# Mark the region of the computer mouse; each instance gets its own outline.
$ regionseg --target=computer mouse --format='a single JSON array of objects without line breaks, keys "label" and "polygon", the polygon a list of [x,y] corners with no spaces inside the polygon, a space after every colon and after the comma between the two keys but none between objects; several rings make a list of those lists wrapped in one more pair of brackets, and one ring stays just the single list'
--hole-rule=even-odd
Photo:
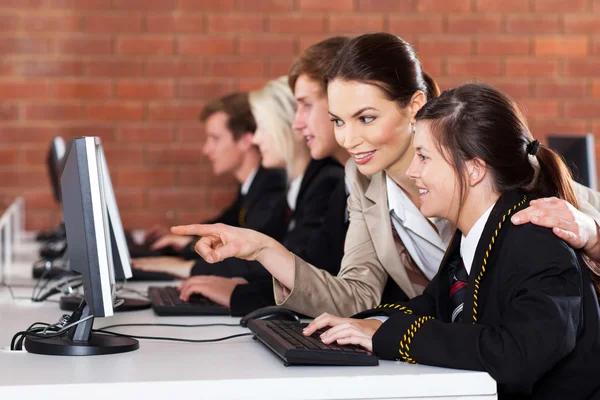
[{"label": "computer mouse", "polygon": [[240,319],[240,324],[242,327],[246,327],[249,321],[253,319],[266,320],[277,320],[294,321],[299,322],[300,320],[299,316],[293,311],[283,307],[275,306],[269,306],[260,308],[249,313]]}]

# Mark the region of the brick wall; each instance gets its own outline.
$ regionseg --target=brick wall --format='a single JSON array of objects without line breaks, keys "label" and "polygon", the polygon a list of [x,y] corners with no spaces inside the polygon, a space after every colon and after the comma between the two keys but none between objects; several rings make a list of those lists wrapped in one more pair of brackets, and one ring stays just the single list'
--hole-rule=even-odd
[{"label": "brick wall", "polygon": [[195,222],[214,214],[233,196],[233,180],[212,178],[209,166],[200,154],[203,132],[196,118],[205,100],[232,90],[257,88],[268,79],[285,73],[294,58],[308,45],[333,34],[352,34],[384,30],[400,35],[415,45],[427,69],[444,88],[473,79],[483,79],[507,91],[523,105],[536,136],[543,139],[549,132],[594,133],[600,137],[600,0],[0,0],[0,188],[4,200],[23,193],[27,199],[28,227],[35,230],[56,223],[58,208],[53,206],[43,162],[47,144],[53,136],[97,135],[103,139],[125,226],[146,227],[155,223]]}]

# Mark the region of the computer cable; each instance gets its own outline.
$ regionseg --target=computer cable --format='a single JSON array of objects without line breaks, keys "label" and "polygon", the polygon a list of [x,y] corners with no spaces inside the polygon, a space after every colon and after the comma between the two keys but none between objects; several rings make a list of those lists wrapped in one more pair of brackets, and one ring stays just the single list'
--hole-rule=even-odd
[{"label": "computer cable", "polygon": [[227,327],[240,327],[239,323],[237,324],[218,323],[198,324],[180,324],[158,323],[130,323],[128,324],[118,324],[110,325],[98,328],[99,329],[110,329],[118,327],[174,327],[187,328],[210,327],[220,326]]},{"label": "computer cable", "polygon": [[123,334],[102,329],[94,329],[93,332],[108,334],[116,336],[136,339],[159,340],[180,342],[193,343],[209,343],[223,341],[239,337],[248,336],[253,336],[255,333],[247,333],[237,334],[219,338],[211,339],[188,339],[168,337],[159,337],[149,336],[131,335]]},{"label": "computer cable", "polygon": [[[37,294],[33,294],[31,300],[35,302],[41,302],[47,300],[51,296],[59,293],[63,293],[66,295],[72,295],[75,289],[82,286],[83,282],[80,275],[71,275],[54,282],[56,283],[47,289],[46,288],[48,285],[49,280],[41,287],[39,289]],[[44,293],[44,288],[46,290]]]},{"label": "computer cable", "polygon": [[[18,332],[12,337],[10,348],[12,350],[22,350],[23,343],[27,336],[31,336],[41,338],[53,338],[62,336],[68,333],[71,328],[94,317],[93,314],[71,323],[69,323],[71,316],[64,314],[56,324],[50,324],[38,322],[31,325],[30,327],[23,331]],[[37,325],[43,325],[43,327],[34,327]]]}]

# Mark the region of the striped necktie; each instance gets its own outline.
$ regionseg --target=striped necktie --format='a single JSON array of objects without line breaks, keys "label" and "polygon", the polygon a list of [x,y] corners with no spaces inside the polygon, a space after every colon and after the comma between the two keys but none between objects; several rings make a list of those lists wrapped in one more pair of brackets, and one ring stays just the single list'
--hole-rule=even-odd
[{"label": "striped necktie", "polygon": [[461,258],[458,262],[455,262],[450,265],[448,272],[450,280],[450,284],[449,299],[452,312],[451,317],[451,322],[460,322],[462,318],[462,313],[464,305],[464,296],[468,280],[468,274]]}]

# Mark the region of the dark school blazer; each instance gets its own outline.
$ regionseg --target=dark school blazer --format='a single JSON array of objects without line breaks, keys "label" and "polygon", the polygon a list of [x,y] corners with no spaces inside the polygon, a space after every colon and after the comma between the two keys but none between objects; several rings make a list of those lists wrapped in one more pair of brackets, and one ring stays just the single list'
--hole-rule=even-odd
[{"label": "dark school blazer", "polygon": [[387,315],[391,316],[373,336],[373,352],[383,358],[460,369],[486,371],[497,381],[500,399],[586,399],[599,397],[600,338],[598,301],[586,266],[573,249],[553,234],[551,230],[530,224],[516,226],[510,223],[510,216],[526,206],[530,199],[521,192],[508,192],[501,196],[492,211],[477,247],[466,290],[462,322],[450,323],[449,286],[448,269],[451,263],[460,262],[461,233],[457,230],[438,272],[423,294],[401,304],[384,304],[356,316]]}]

